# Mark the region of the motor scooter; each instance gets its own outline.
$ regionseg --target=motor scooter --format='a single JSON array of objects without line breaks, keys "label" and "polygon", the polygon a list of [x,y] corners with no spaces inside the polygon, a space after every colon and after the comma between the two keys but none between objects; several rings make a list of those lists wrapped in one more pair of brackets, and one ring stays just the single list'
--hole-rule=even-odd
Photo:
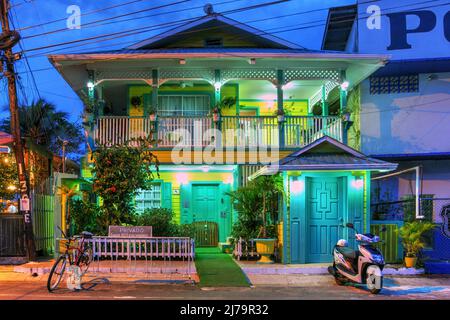
[{"label": "motor scooter", "polygon": [[[361,234],[357,231],[352,223],[348,223],[344,226],[351,229],[355,232],[355,238],[358,243],[358,250],[354,250],[348,247],[348,242],[343,239],[339,240],[333,249],[333,265],[328,267],[328,272],[334,276],[335,280],[338,285],[343,285],[348,282],[352,282],[361,284],[365,283],[372,294],[377,294],[381,291],[383,284],[383,276],[382,271],[385,265],[384,258],[380,250],[373,245],[381,241],[379,237],[370,233]],[[385,231],[385,227],[381,231]]]}]

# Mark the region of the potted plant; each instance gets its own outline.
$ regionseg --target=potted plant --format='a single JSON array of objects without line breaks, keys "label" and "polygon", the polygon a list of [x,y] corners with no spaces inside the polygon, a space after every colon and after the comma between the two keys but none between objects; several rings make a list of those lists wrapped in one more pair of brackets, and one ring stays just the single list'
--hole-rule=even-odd
[{"label": "potted plant", "polygon": [[340,113],[341,117],[344,122],[351,122],[351,110],[348,108],[344,108]]},{"label": "potted plant", "polygon": [[417,260],[417,256],[421,249],[425,248],[425,243],[422,237],[424,233],[433,229],[434,228],[434,224],[430,222],[412,221],[414,222],[408,222],[403,226],[399,229],[399,233],[405,252],[405,267],[410,268],[415,267]]},{"label": "potted plant", "polygon": [[157,111],[155,107],[151,105],[152,106],[149,106],[148,110],[150,121],[156,121],[157,117]]},{"label": "potted plant", "polygon": [[214,122],[218,122],[220,119],[220,109],[219,105],[215,105],[217,106],[212,109],[212,114],[213,120]]},{"label": "potted plant", "polygon": [[236,104],[236,98],[234,97],[224,97],[221,101],[217,103],[211,111],[211,114],[214,122],[219,122],[220,120],[221,110],[225,108],[230,108],[234,105]]},{"label": "potted plant", "polygon": [[279,110],[281,109],[277,109],[276,114],[278,121],[279,122],[284,122],[285,118],[285,113],[283,109]]},{"label": "potted plant", "polygon": [[275,245],[277,241],[276,225],[275,222],[278,211],[278,205],[279,197],[284,195],[284,190],[281,176],[277,175],[275,176],[262,176],[254,180],[250,181],[247,185],[239,187],[237,190],[227,193],[233,201],[233,205],[238,214],[237,220],[232,229],[232,235],[234,239],[242,239],[247,242],[253,239],[256,243],[257,251],[261,257],[258,263],[274,263],[270,258],[274,253]]},{"label": "potted plant", "polygon": [[137,96],[133,96],[131,99],[131,105],[135,107],[136,108],[140,106],[142,102],[142,101],[141,97]]},{"label": "potted plant", "polygon": [[256,250],[261,257],[258,263],[265,264],[275,262],[270,258],[274,254],[275,246],[277,241],[276,236],[276,228],[272,222],[274,219],[273,214],[274,208],[273,204],[275,199],[278,199],[279,194],[284,194],[284,191],[281,178],[278,176],[262,176],[254,181],[256,189],[260,191],[261,210],[259,212],[261,220],[260,230],[256,239],[253,240],[256,242]]}]

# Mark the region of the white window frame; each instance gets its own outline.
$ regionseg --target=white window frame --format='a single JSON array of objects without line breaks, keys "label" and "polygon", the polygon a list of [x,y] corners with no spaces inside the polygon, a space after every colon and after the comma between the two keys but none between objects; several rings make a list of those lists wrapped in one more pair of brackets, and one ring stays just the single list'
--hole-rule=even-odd
[{"label": "white window frame", "polygon": [[[135,197],[136,211],[137,213],[142,214],[146,209],[161,208],[162,206],[162,183],[152,183],[152,188],[149,190],[139,190],[139,194]],[[159,198],[155,195],[159,193]],[[147,195],[151,195],[151,197],[146,197]],[[158,188],[158,190],[154,190]]]},{"label": "white window frame", "polygon": [[[206,116],[210,109],[210,95],[204,94],[182,95],[184,94],[171,94],[165,95],[158,95],[158,113],[162,116],[171,116],[175,115],[182,116]],[[170,107],[166,109],[162,109],[162,105],[165,104],[160,100],[165,99],[175,98],[176,97],[182,98],[180,99],[181,106],[174,106],[175,108]],[[184,100],[190,98],[195,98],[194,109],[188,109]],[[203,102],[205,107],[200,110],[196,108]],[[203,101],[199,100],[202,99]]]}]

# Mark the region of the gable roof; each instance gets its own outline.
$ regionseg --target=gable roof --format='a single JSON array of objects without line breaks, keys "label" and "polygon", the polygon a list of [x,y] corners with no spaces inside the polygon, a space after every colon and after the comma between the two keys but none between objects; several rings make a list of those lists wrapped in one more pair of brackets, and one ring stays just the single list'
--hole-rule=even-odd
[{"label": "gable roof", "polygon": [[126,48],[127,49],[151,49],[164,48],[164,46],[179,39],[186,38],[186,34],[191,34],[202,30],[226,28],[227,31],[240,35],[246,36],[250,36],[252,41],[258,43],[263,47],[285,49],[306,49],[299,45],[272,35],[260,30],[217,13],[213,13],[162,33],[150,38],[139,42]]},{"label": "gable roof", "polygon": [[251,176],[252,179],[260,175],[269,175],[274,174],[280,171],[298,170],[303,171],[332,170],[352,170],[389,171],[397,169],[397,164],[384,161],[367,156],[356,150],[328,136],[325,136],[280,160],[275,164],[264,167]]}]

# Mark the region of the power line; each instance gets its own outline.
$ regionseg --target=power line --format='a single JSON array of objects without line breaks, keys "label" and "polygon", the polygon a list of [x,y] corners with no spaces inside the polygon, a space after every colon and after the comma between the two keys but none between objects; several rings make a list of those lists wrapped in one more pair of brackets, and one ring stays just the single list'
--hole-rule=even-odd
[{"label": "power line", "polygon": [[[94,21],[83,24],[83,28],[84,27],[100,22],[102,22],[112,20],[119,18],[136,14],[155,10],[180,4],[183,3],[191,1],[192,0],[182,0],[164,5],[156,6],[136,11],[129,13],[123,14],[113,17],[111,17]],[[62,29],[58,29],[42,33],[40,33],[24,37],[23,39],[26,39],[38,37],[44,35],[55,34],[55,33],[71,31],[67,28],[60,28]]]},{"label": "power line", "polygon": [[[35,89],[39,98],[40,100],[41,98],[41,97],[36,81],[34,74],[31,72],[31,68],[26,54],[24,54],[26,65],[30,71],[30,72]],[[15,29],[15,27],[14,20],[12,15],[15,14],[14,8],[13,7],[9,13],[11,23],[14,29]],[[19,46],[22,51],[24,51],[24,48],[22,44],[23,40],[21,39],[19,42]],[[16,14],[16,18],[17,20],[17,16]]]},{"label": "power line", "polygon": [[[116,5],[87,12],[88,13],[80,14],[80,18],[82,16],[86,16],[116,8],[143,1],[148,1],[146,0],[134,0],[132,1],[128,1],[128,2]],[[67,19],[67,17],[63,17],[65,18],[62,18],[46,22],[18,29],[17,31],[22,31],[33,28],[39,27],[44,25],[53,24],[59,22],[68,20]]]},{"label": "power line", "polygon": [[[152,29],[159,26],[169,26],[175,22],[169,22],[165,23],[138,28],[129,29],[125,31],[118,32],[105,34],[97,36],[90,37],[78,40],[74,40],[56,44],[49,45],[41,47],[29,49],[24,52],[36,51],[60,46],[70,44],[93,40],[116,35],[125,34],[130,33],[127,35],[137,34],[142,32],[147,29]],[[279,0],[270,2],[253,6],[245,7],[239,9],[239,12],[250,10],[264,6],[268,6],[283,3],[290,1],[291,0]],[[198,16],[198,17],[179,20],[175,23],[187,22],[189,21],[191,22],[202,18],[205,16]],[[208,28],[211,29],[216,29],[214,28]]]},{"label": "power line", "polygon": [[[190,19],[179,20],[174,22],[151,26],[148,26],[137,29],[129,30],[112,34],[103,35],[95,37],[80,40],[83,41],[96,40],[95,43],[112,40],[114,39],[128,37],[133,35],[158,29],[169,26],[169,24],[195,21],[195,20],[204,16]],[[247,36],[234,37],[233,39],[243,39],[252,37],[254,35],[273,35],[277,33],[281,33],[298,30],[319,27],[327,25],[321,20],[312,21],[301,24],[294,27],[291,25],[281,27],[277,27],[264,30],[260,30],[261,32]],[[192,31],[179,32],[178,34],[188,34],[193,32],[213,30],[220,27],[210,27]],[[279,17],[271,17],[260,19],[243,22],[245,23],[249,23],[275,19]],[[406,5],[409,7],[413,5],[418,5],[431,2],[440,1],[438,0],[430,0],[432,1],[419,2]],[[432,6],[421,7],[415,9],[423,9],[442,6],[450,3],[445,3]],[[304,13],[308,13],[311,11],[304,11],[302,12],[294,13],[281,16],[282,17],[297,15]],[[384,9],[386,10],[395,9],[405,7],[405,5],[397,6]],[[49,51],[44,54],[71,48],[72,47],[66,47],[61,49]],[[341,23],[354,21],[355,18],[340,21]],[[77,45],[76,47],[80,47],[94,42],[85,43]],[[365,16],[355,19],[360,20],[367,18]],[[267,31],[280,29],[282,29],[274,32],[269,32]],[[36,57],[41,55],[42,53],[31,56],[32,57]],[[103,37],[110,37],[102,40],[97,40]],[[242,23],[238,22],[231,25],[238,25]],[[33,50],[41,50],[45,48],[37,48]],[[320,24],[311,25],[311,24],[318,22]],[[70,43],[78,43],[77,41],[73,41]],[[51,47],[59,46],[58,44]],[[225,14],[228,12],[224,12],[221,14]],[[315,10],[321,10],[320,8]],[[154,37],[158,39],[158,36]],[[387,13],[381,14],[386,15]]]}]

